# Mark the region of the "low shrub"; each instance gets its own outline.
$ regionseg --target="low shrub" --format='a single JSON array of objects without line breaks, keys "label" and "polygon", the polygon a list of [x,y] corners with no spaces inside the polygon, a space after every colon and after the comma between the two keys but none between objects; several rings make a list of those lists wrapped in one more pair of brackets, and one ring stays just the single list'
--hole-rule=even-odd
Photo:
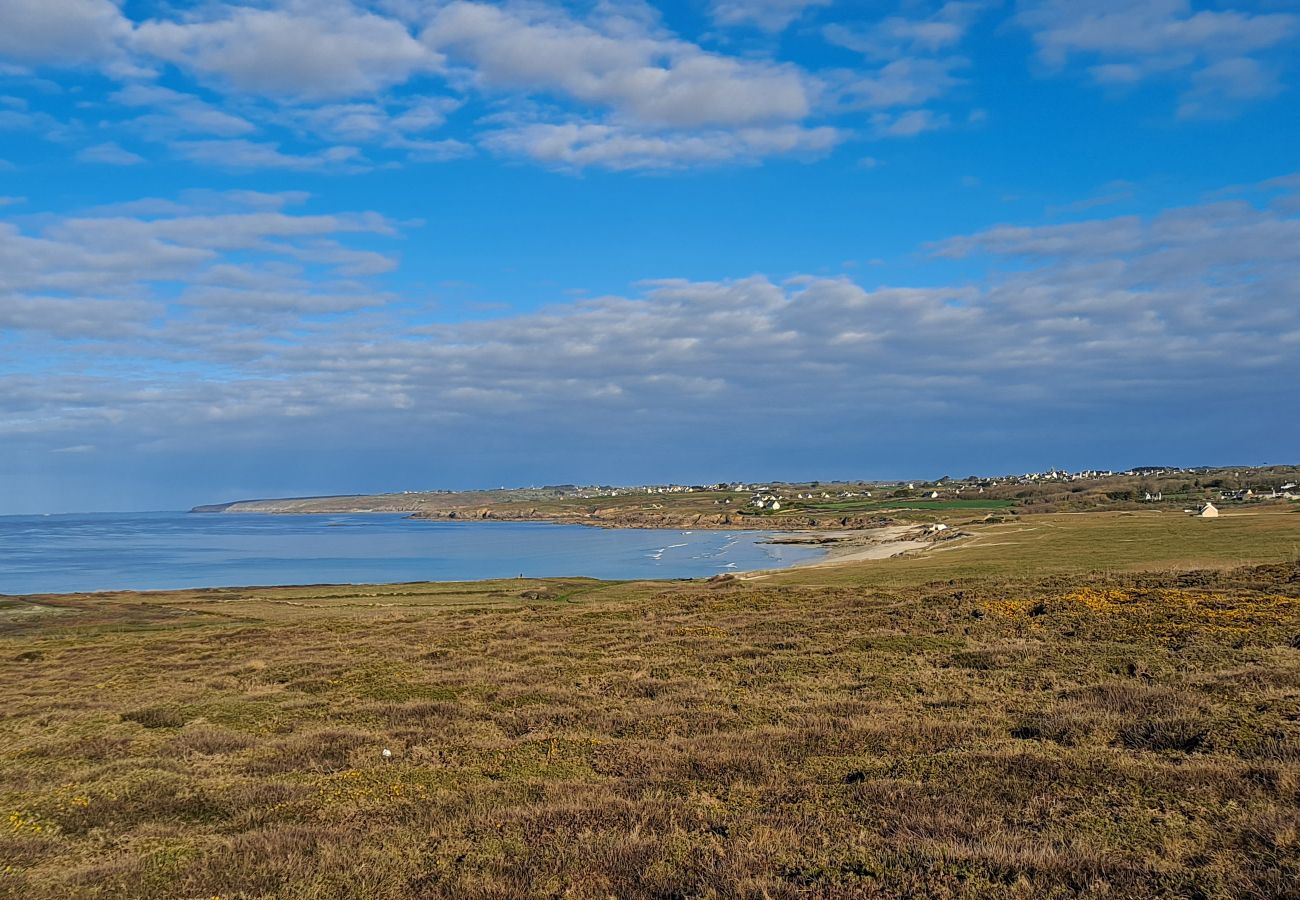
[{"label": "low shrub", "polygon": [[181,728],[186,724],[187,718],[181,710],[172,706],[152,706],[125,712],[120,717],[125,721],[131,721],[150,729],[163,728]]},{"label": "low shrub", "polygon": [[1133,750],[1195,752],[1203,748],[1209,733],[1200,721],[1177,718],[1166,719],[1143,720],[1121,729],[1117,735],[1118,744]]}]

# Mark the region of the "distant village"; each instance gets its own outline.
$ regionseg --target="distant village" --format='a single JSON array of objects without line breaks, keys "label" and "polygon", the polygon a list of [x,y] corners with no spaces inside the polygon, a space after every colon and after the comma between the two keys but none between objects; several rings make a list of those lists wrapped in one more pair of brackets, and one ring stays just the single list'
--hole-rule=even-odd
[{"label": "distant village", "polygon": [[[745,507],[755,510],[778,511],[796,502],[822,504],[878,498],[929,501],[972,499],[998,488],[1000,496],[1010,496],[1005,489],[1020,486],[1078,485],[1082,483],[1140,479],[1143,483],[1182,477],[1189,478],[1217,475],[1250,477],[1259,470],[1204,467],[1185,468],[1144,466],[1121,471],[1094,469],[1071,471],[1061,469],[994,476],[971,475],[958,480],[945,476],[932,481],[822,482],[791,483],[783,482],[724,482],[708,484],[650,484],[618,487],[608,486],[551,485],[520,490],[546,492],[563,499],[603,499],[638,495],[653,497],[701,493],[726,495],[713,501],[721,505]],[[1247,503],[1266,500],[1300,500],[1300,489],[1295,481],[1271,482],[1261,476],[1257,485],[1213,491],[1214,478],[1204,484],[1219,503]],[[1161,490],[1145,490],[1126,499],[1147,503],[1165,503],[1167,495]]]}]

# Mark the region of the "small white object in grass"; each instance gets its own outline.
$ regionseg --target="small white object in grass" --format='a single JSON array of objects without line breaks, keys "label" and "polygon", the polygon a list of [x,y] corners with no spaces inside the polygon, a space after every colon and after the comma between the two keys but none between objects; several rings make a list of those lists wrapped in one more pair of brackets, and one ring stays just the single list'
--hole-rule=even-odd
[{"label": "small white object in grass", "polygon": [[390,761],[393,755],[391,750],[387,748],[383,749],[381,754],[382,758],[386,761]]}]

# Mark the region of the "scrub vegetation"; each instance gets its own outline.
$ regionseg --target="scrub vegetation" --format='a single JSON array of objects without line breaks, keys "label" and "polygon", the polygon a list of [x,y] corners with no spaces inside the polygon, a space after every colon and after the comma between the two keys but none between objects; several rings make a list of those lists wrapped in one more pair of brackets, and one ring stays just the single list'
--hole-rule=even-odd
[{"label": "scrub vegetation", "polygon": [[974,537],[912,557],[705,582],[611,583],[577,580],[243,589],[0,600],[0,897],[406,898],[627,897],[1296,897],[1300,869],[1300,512],[1277,508],[1201,522],[1174,513],[1046,515],[969,527]]}]

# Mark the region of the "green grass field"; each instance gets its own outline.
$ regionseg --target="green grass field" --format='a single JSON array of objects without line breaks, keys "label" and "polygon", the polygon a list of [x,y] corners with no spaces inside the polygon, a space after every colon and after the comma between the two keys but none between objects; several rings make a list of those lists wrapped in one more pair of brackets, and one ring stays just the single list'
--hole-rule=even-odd
[{"label": "green grass field", "polygon": [[345,587],[238,589],[0,600],[0,896],[13,898],[804,897],[1288,897],[1300,882],[1300,513],[1276,507],[1205,522],[1163,512],[1028,516],[968,527],[973,534],[918,556],[709,582],[605,583],[582,579]]}]

